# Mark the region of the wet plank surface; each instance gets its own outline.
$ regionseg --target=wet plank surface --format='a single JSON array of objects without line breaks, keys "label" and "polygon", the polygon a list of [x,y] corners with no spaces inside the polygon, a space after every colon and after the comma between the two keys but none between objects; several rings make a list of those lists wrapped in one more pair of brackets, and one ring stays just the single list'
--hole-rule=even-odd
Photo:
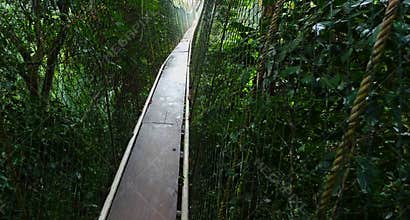
[{"label": "wet plank surface", "polygon": [[188,59],[189,43],[192,36],[192,30],[190,30],[171,54],[165,65],[149,106],[145,115],[120,182],[108,215],[108,219],[113,220],[120,220],[137,219],[148,220],[153,219],[165,220],[176,219],[178,188],[178,182],[181,139],[181,128],[183,121],[186,81],[186,74],[188,66]]}]

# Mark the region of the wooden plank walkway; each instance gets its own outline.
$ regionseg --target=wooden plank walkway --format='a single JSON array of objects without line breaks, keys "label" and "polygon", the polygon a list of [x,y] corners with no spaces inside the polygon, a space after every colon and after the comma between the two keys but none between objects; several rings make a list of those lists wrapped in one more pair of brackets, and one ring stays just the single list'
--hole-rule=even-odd
[{"label": "wooden plank walkway", "polygon": [[187,76],[190,46],[194,31],[194,27],[189,29],[182,40],[166,60],[162,67],[135,129],[134,134],[126,151],[100,216],[100,220],[110,219],[115,220],[141,219],[145,220],[156,219],[163,220],[176,219],[177,213],[178,183],[181,147],[181,139],[187,83]]}]

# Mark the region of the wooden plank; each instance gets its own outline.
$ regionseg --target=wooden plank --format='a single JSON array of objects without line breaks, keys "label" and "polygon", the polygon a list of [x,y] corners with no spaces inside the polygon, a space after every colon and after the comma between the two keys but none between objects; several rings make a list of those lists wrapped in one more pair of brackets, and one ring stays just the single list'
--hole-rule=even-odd
[{"label": "wooden plank", "polygon": [[149,104],[148,108],[142,120],[142,125],[137,136],[114,198],[109,210],[108,219],[175,219],[177,208],[178,184],[181,136],[181,129],[183,118],[185,98],[186,78],[188,55],[188,50],[190,38],[185,38],[175,49],[169,58],[163,69],[162,73]]},{"label": "wooden plank", "polygon": [[176,213],[178,183],[178,179],[180,132],[180,126],[172,125],[147,123],[142,126],[128,164],[125,171],[118,190],[113,202],[108,218],[113,220],[128,219],[175,219]]},{"label": "wooden plank", "polygon": [[131,151],[135,142],[137,135],[142,125],[142,121],[147,111],[149,105],[152,99],[153,94],[157,86],[163,70],[169,58],[169,55],[166,60],[162,65],[151,89],[147,99],[145,103],[141,114],[134,129],[133,134],[129,142],[125,151],[111,187],[106,199],[98,220],[103,220],[107,219],[108,213],[111,207],[114,197],[116,193],[126,165],[128,161],[131,154]]}]

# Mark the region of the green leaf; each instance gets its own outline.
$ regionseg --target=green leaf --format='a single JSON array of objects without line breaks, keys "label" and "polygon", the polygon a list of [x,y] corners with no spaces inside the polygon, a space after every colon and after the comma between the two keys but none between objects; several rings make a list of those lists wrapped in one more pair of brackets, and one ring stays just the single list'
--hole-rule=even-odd
[{"label": "green leaf", "polygon": [[357,157],[356,160],[357,166],[356,170],[357,176],[357,181],[359,185],[361,192],[366,193],[364,194],[371,193],[373,187],[374,189],[377,183],[379,172],[375,165],[374,166],[374,162],[369,159],[371,158],[365,157]]},{"label": "green leaf", "polygon": [[295,74],[298,74],[300,71],[300,66],[290,66],[292,67],[288,67],[284,70],[280,71],[280,76],[285,77]]}]

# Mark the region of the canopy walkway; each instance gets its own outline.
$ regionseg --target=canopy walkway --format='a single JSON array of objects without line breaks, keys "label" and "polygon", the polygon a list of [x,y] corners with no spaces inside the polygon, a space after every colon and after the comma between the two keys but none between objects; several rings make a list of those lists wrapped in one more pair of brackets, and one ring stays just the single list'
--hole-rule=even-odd
[{"label": "canopy walkway", "polygon": [[[103,208],[99,219],[174,219],[182,214],[182,219],[187,219],[188,213],[187,199],[188,187],[188,140],[183,149],[184,139],[189,140],[188,133],[188,124],[189,104],[187,95],[189,91],[189,66],[192,40],[195,28],[195,23],[186,33],[181,41],[168,57],[161,67],[133,133],[134,134],[128,145]],[[183,187],[179,188],[179,179],[185,179]],[[178,200],[182,200],[182,207],[177,208]]]},{"label": "canopy walkway", "polygon": [[410,219],[410,78],[410,1],[391,0],[385,1],[356,0],[330,1],[237,0],[76,1],[17,0],[0,2],[0,46],[0,177],[0,219],[24,219],[179,220],[352,219]]}]

